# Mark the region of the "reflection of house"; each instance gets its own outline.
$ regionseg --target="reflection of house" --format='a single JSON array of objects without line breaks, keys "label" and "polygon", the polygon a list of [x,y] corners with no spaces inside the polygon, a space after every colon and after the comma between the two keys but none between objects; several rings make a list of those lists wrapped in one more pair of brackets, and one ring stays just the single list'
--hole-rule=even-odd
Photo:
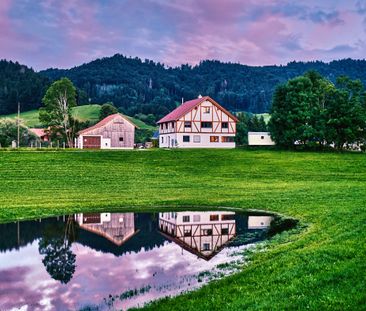
[{"label": "reflection of house", "polygon": [[81,228],[88,231],[102,236],[117,245],[121,245],[130,238],[136,233],[134,219],[134,213],[90,213],[86,214],[76,214],[75,219]]},{"label": "reflection of house", "polygon": [[271,222],[273,218],[272,216],[249,216],[248,219],[248,229],[266,229],[270,227]]},{"label": "reflection of house", "polygon": [[210,259],[215,255],[235,236],[236,233],[235,212],[218,212],[171,212],[159,213],[159,229],[161,233],[187,250],[206,260]]},{"label": "reflection of house", "polygon": [[98,149],[132,149],[134,146],[134,139],[135,125],[129,120],[121,114],[115,114],[108,116],[95,125],[79,132],[79,136],[77,140],[77,147],[83,149],[87,148]]}]

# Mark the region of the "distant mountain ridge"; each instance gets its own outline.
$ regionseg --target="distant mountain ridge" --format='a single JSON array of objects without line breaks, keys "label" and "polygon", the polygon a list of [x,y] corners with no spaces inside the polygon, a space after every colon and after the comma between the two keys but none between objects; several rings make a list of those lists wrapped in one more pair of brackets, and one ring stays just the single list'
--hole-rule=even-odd
[{"label": "distant mountain ridge", "polygon": [[186,100],[196,98],[198,94],[209,95],[232,111],[248,111],[257,113],[268,112],[270,108],[273,91],[278,84],[284,83],[289,79],[302,74],[309,70],[316,70],[333,82],[339,75],[346,75],[354,79],[360,79],[366,85],[366,61],[347,59],[326,63],[318,61],[312,62],[292,62],[284,66],[270,66],[256,67],[238,64],[206,60],[195,66],[184,65],[174,68],[167,68],[160,64],[149,60],[143,61],[137,58],[130,58],[117,54],[111,57],[99,59],[68,70],[48,69],[40,73],[53,80],[65,76],[69,78],[94,102],[112,101],[130,115],[140,112],[147,114],[152,113],[160,117],[168,112],[181,102],[182,97]]},{"label": "distant mountain ridge", "polygon": [[[223,63],[219,61],[205,60],[196,66],[184,65],[173,68],[167,68],[163,64],[137,58],[130,58],[117,54],[111,57],[106,57],[69,69],[48,69],[37,73],[29,72],[30,79],[37,82],[42,90],[52,81],[64,77],[69,77],[78,88],[78,104],[113,102],[123,113],[133,116],[138,113],[153,114],[158,119],[180,104],[182,99],[187,100],[195,98],[200,94],[210,96],[231,111],[247,111],[255,113],[261,113],[270,111],[272,97],[275,87],[291,78],[298,76],[309,70],[316,70],[325,77],[334,82],[339,75],[346,75],[353,79],[360,79],[366,86],[366,60],[343,59],[325,63],[320,61],[308,62],[291,62],[286,65],[257,67],[233,63]],[[15,91],[11,90],[12,84],[8,81],[19,74],[19,63],[10,76],[9,71],[9,66],[2,66],[8,68],[6,73],[0,68],[0,110],[4,113],[11,113],[16,111]],[[38,92],[33,97],[37,99],[38,103],[27,104],[27,109],[39,108],[39,101],[41,97]],[[11,98],[4,95],[4,89],[12,94]]]}]

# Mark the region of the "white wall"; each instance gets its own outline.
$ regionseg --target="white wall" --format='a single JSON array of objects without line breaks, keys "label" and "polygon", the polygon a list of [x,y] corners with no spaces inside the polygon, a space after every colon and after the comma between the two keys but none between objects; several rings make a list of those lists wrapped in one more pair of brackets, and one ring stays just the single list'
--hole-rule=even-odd
[{"label": "white wall", "polygon": [[[173,147],[181,148],[235,148],[236,145],[235,142],[222,142],[222,137],[235,137],[235,135],[229,134],[204,133],[203,133],[174,133],[170,134],[160,134],[159,141],[159,148],[175,148]],[[218,142],[210,142],[210,136],[218,136]],[[183,136],[189,136],[189,142],[183,142]],[[172,140],[176,140],[176,144],[172,145]],[[168,140],[170,140],[170,145],[168,145]]]},{"label": "white wall", "polygon": [[272,140],[269,132],[248,132],[248,145],[256,145],[260,146],[261,145],[266,146],[275,145],[275,142]]}]

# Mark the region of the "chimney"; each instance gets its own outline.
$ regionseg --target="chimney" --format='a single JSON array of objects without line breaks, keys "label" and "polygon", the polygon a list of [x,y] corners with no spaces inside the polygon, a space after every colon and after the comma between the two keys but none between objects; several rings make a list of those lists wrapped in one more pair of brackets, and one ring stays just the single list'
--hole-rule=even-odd
[{"label": "chimney", "polygon": [[198,98],[202,98],[202,96],[203,95],[199,94]]}]

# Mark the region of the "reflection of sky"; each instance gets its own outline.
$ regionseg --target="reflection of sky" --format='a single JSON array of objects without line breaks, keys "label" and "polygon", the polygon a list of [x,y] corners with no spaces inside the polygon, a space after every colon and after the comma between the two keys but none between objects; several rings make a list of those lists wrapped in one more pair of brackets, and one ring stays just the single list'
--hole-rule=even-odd
[{"label": "reflection of sky", "polygon": [[142,296],[137,296],[130,300],[123,303],[123,307],[134,305],[170,294],[175,294],[187,288],[189,283],[193,286],[197,285],[197,281],[184,277],[193,275],[203,271],[209,270],[220,263],[227,262],[229,253],[233,252],[234,248],[225,249],[208,262],[182,249],[177,245],[167,241],[161,246],[148,251],[143,249],[138,252],[129,252],[120,257],[116,257],[112,254],[106,254],[96,251],[77,243],[73,244],[72,249],[76,256],[76,271],[71,281],[65,285],[51,279],[42,263],[42,257],[38,251],[38,241],[22,248],[18,251],[0,253],[0,310],[28,305],[28,310],[54,310],[74,309],[89,304],[100,304],[105,297],[111,295],[118,295],[129,289],[141,288],[150,285],[152,290]]}]

